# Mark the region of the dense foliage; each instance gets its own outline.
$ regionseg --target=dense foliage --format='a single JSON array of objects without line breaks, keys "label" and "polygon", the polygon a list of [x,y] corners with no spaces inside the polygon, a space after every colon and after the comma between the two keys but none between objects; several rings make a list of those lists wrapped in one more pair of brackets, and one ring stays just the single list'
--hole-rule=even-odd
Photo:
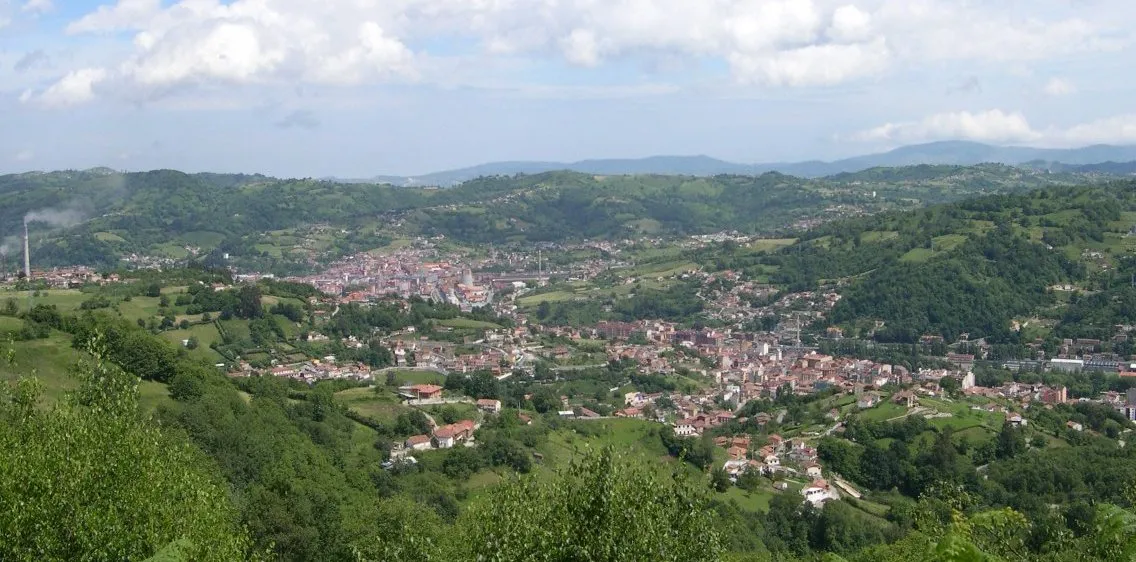
[{"label": "dense foliage", "polygon": [[159,553],[167,559],[232,561],[252,555],[225,486],[209,459],[176,435],[142,419],[138,410],[137,379],[102,360],[98,347],[93,360],[76,368],[81,387],[63,403],[45,410],[39,402],[39,381],[30,377],[0,388],[0,558],[6,560],[89,560],[93,561],[142,560]]}]

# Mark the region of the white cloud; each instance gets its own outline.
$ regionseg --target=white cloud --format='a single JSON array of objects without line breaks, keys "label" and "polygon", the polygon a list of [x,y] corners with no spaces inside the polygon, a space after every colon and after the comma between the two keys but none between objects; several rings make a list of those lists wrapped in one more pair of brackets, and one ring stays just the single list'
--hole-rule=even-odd
[{"label": "white cloud", "polygon": [[1136,113],[1111,117],[1073,126],[1059,132],[1059,141],[1063,144],[1075,146],[1098,143],[1136,143]]},{"label": "white cloud", "polygon": [[935,114],[918,121],[888,123],[856,134],[852,138],[863,141],[891,141],[908,142],[941,139],[963,139],[992,142],[1026,142],[1038,140],[1039,136],[1021,113],[1007,113],[997,109],[975,113],[965,111]]},{"label": "white cloud", "polygon": [[54,8],[54,4],[52,0],[27,0],[23,6],[22,11],[35,14],[51,12]]},{"label": "white cloud", "polygon": [[742,84],[793,87],[839,84],[909,66],[922,66],[939,60],[1008,65],[1054,56],[1121,48],[1133,34],[1126,24],[1136,12],[1128,0],[1098,0],[1092,9],[1072,11],[1060,0],[1036,0],[1027,21],[1013,5],[935,0],[335,0],[320,3],[303,0],[181,0],[165,4],[160,0],[120,0],[73,21],[66,30],[73,34],[133,32],[133,51],[125,58],[106,61],[107,82],[123,82],[146,95],[184,85],[208,83],[288,83],[351,84],[396,80],[450,81],[429,47],[439,44],[479,45],[476,52],[453,53],[491,67],[493,58],[555,56],[580,67],[596,67],[614,59],[638,57],[712,59],[727,63],[734,79]]},{"label": "white cloud", "polygon": [[1058,77],[1054,77],[1047,82],[1043,89],[1044,93],[1049,96],[1056,97],[1066,96],[1077,92],[1077,88],[1074,84],[1064,79]]},{"label": "white cloud", "polygon": [[756,82],[779,86],[800,86],[837,84],[861,76],[877,73],[885,69],[889,63],[891,56],[882,38],[871,43],[843,45],[833,44],[806,47],[778,53],[773,57],[737,55],[731,57],[730,61],[732,69],[739,80]]},{"label": "white cloud", "polygon": [[853,5],[846,5],[838,8],[833,12],[832,22],[826,33],[836,41],[859,41],[871,37],[871,16]]},{"label": "white cloud", "polygon": [[113,6],[102,5],[95,11],[70,24],[67,28],[67,32],[73,34],[91,32],[106,32],[130,29],[138,29],[150,22],[161,10],[161,0],[121,0]]},{"label": "white cloud", "polygon": [[20,151],[14,156],[14,160],[18,162],[26,162],[31,160],[35,158],[35,153],[29,149],[25,149]]},{"label": "white cloud", "polygon": [[94,88],[97,84],[105,80],[108,72],[100,68],[87,68],[70,72],[57,82],[49,87],[41,93],[37,94],[30,90],[26,90],[20,97],[20,101],[26,103],[34,103],[45,107],[58,108],[66,107],[87,102],[95,96]]},{"label": "white cloud", "polygon": [[988,111],[973,113],[966,111],[936,114],[917,121],[887,123],[871,129],[854,134],[850,138],[857,141],[902,143],[952,139],[962,139],[996,143],[1023,142],[1035,145],[1060,147],[1102,143],[1123,144],[1136,142],[1136,114],[1119,115],[1067,127],[1052,126],[1042,129],[1033,128],[1022,113],[993,109]]}]

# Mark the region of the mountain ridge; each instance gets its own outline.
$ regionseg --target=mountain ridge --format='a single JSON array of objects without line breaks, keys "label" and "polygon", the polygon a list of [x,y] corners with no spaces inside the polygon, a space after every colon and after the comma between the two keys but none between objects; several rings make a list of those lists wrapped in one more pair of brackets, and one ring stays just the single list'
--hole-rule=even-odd
[{"label": "mountain ridge", "polygon": [[774,172],[806,178],[817,178],[881,167],[894,167],[924,164],[971,165],[986,163],[997,163],[1041,169],[1068,170],[1072,167],[1081,167],[1101,173],[1130,174],[1136,165],[1092,167],[1106,163],[1125,164],[1136,162],[1136,145],[1116,145],[1098,144],[1068,149],[1039,148],[1020,146],[1001,146],[968,141],[938,141],[922,144],[902,146],[888,151],[829,161],[815,160],[749,164],[731,162],[704,155],[664,155],[639,158],[589,159],[571,162],[539,161],[511,161],[493,162],[413,176],[380,175],[369,178],[327,178],[342,182],[365,183],[385,183],[397,186],[414,187],[434,186],[449,187],[481,176],[531,174],[562,170],[601,175],[651,174],[705,176],[724,174],[753,175]]}]

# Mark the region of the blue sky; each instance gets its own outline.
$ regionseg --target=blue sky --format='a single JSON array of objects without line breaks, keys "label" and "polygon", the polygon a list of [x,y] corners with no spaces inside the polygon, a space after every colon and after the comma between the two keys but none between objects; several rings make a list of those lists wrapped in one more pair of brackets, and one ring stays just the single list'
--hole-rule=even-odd
[{"label": "blue sky", "polygon": [[0,0],[0,172],[104,166],[133,170],[167,167],[193,171],[238,171],[290,176],[413,174],[498,160],[570,160],[667,154],[704,154],[740,162],[832,159],[931,140],[954,139],[1054,147],[1099,143],[1136,144],[1133,35],[1136,31],[1136,4],[1126,0],[601,0],[181,0]]}]

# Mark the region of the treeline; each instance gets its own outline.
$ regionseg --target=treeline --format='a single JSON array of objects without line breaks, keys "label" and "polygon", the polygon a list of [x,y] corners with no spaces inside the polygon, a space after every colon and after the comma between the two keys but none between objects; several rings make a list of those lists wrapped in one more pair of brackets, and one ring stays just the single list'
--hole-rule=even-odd
[{"label": "treeline", "polygon": [[540,301],[535,311],[535,318],[545,325],[591,325],[603,320],[633,321],[647,319],[660,319],[687,323],[704,310],[704,302],[698,295],[698,285],[687,283],[678,283],[663,290],[645,289],[625,298],[593,298],[586,301]]},{"label": "treeline", "polygon": [[463,317],[495,324],[507,327],[513,324],[510,319],[496,316],[489,307],[480,307],[464,314],[458,306],[415,296],[406,301],[395,300],[373,303],[363,306],[353,303],[340,306],[337,313],[327,321],[324,327],[328,334],[343,338],[354,337],[361,339],[370,337],[377,331],[390,332],[412,327],[429,335],[434,329],[432,320],[447,320]]}]

